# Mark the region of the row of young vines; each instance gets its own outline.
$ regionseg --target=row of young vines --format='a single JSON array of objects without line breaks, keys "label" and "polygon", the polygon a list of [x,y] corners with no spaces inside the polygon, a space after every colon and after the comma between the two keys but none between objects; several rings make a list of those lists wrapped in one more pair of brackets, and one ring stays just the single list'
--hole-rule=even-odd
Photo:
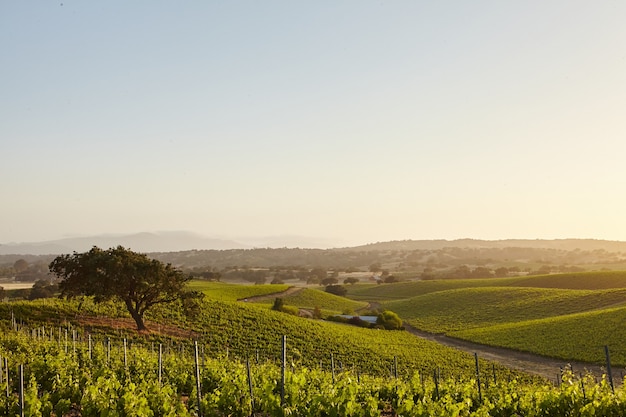
[{"label": "row of young vines", "polygon": [[449,376],[419,372],[398,377],[373,377],[348,369],[332,371],[289,364],[284,368],[272,361],[234,360],[223,357],[198,357],[189,349],[164,348],[160,345],[127,345],[118,340],[91,340],[87,343],[69,341],[65,336],[50,338],[9,330],[0,337],[1,374],[0,385],[0,414],[34,416],[256,416],[510,416],[626,416],[626,391],[619,387],[614,391],[605,379],[597,381],[592,376],[576,376],[570,372],[564,372],[561,384],[532,384],[516,379],[483,377],[480,385],[475,377]]}]

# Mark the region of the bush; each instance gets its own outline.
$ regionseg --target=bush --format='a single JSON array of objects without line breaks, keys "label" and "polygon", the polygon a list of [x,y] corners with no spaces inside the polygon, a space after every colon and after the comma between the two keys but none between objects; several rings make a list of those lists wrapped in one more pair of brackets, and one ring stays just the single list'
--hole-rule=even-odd
[{"label": "bush", "polygon": [[402,321],[397,314],[389,310],[385,310],[378,315],[376,323],[384,328],[388,330],[394,330],[403,329],[402,325]]}]

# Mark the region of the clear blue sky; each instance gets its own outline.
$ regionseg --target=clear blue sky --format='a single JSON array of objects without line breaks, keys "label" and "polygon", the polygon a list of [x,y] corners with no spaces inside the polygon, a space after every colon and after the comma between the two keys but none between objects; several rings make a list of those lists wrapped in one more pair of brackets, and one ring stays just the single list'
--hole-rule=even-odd
[{"label": "clear blue sky", "polygon": [[0,243],[52,239],[75,235],[187,229],[208,236],[237,237],[287,234],[329,238],[344,245],[396,239],[465,238],[594,238],[626,241],[626,1],[313,1],[31,1],[3,0],[0,11]]}]

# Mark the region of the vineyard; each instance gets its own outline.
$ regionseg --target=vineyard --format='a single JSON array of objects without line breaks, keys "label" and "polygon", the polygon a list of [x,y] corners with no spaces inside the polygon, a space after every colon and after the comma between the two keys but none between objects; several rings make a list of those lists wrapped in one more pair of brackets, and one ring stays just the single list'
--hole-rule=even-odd
[{"label": "vineyard", "polygon": [[[626,318],[626,307],[612,307],[624,303],[626,289],[573,290],[512,286],[519,278],[496,280],[449,281],[350,287],[352,293],[378,295],[378,300],[418,327],[488,344],[538,352],[565,360],[560,378],[547,381],[400,331],[386,331],[302,318],[270,310],[267,304],[235,300],[273,294],[288,287],[283,285],[239,286],[220,283],[192,283],[192,288],[207,295],[193,315],[185,315],[181,304],[155,308],[146,314],[148,331],[137,333],[123,304],[111,301],[97,304],[87,296],[71,300],[49,299],[0,303],[0,415],[51,416],[334,416],[559,416],[626,415],[626,396],[619,369],[613,369],[612,378],[567,370],[566,361],[574,358],[603,364],[605,344],[618,347],[611,350],[614,366],[626,365],[624,353],[619,349],[626,337],[620,329]],[[349,300],[312,289],[303,289],[284,297],[288,305],[337,311],[364,307],[366,302]],[[489,287],[485,281],[506,284]]]},{"label": "vineyard", "polygon": [[253,357],[241,360],[208,354],[203,345],[190,345],[179,342],[156,343],[147,341],[131,343],[124,339],[83,335],[73,328],[43,328],[4,332],[0,339],[0,409],[8,415],[43,416],[274,416],[510,416],[514,415],[533,416],[622,416],[626,411],[626,392],[612,387],[606,379],[597,381],[591,376],[577,376],[565,370],[560,384],[533,383],[501,375],[491,366],[476,367],[471,375],[444,375],[439,369],[432,372],[416,371],[404,375],[396,373],[397,365],[393,364],[389,376],[375,377],[331,362],[312,367],[300,366],[289,353],[278,361],[262,360]]},{"label": "vineyard", "polygon": [[385,307],[395,311],[411,324],[420,329],[436,333],[446,333],[461,330],[560,316],[611,307],[626,303],[626,289],[610,290],[570,290],[518,287],[476,287],[431,293],[403,300],[382,303]]},{"label": "vineyard", "polygon": [[[324,311],[331,312],[335,314],[346,312],[352,312],[364,308],[369,304],[365,302],[355,301],[319,290],[307,288],[302,288],[294,294],[282,297],[286,304],[296,306],[300,308],[311,309],[318,307],[323,308]],[[264,303],[270,303],[274,301],[264,301]]]},{"label": "vineyard", "polygon": [[604,360],[604,346],[610,346],[615,365],[626,366],[626,334],[623,325],[626,315],[626,271],[602,271],[507,278],[420,281],[378,285],[359,285],[349,288],[349,297],[358,300],[372,300],[395,312],[409,324],[420,330],[496,347],[502,347],[568,361],[575,361],[601,364]]},{"label": "vineyard", "polygon": [[214,282],[196,280],[189,283],[189,288],[201,292],[207,296],[207,298],[222,301],[234,301],[257,296],[261,296],[270,294],[279,293],[288,289],[289,285],[279,284],[251,285],[240,285],[228,283]]},{"label": "vineyard", "polygon": [[348,296],[353,299],[382,301],[403,299],[435,292],[457,289],[488,287],[522,287],[588,290],[601,290],[626,288],[626,271],[605,271],[601,272],[587,272],[517,277],[511,278],[427,280],[377,285],[360,285],[348,288]]}]

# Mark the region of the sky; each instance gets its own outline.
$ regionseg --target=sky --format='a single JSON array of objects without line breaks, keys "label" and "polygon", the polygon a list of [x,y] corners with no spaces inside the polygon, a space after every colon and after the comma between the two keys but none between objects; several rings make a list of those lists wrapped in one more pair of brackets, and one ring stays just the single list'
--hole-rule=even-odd
[{"label": "sky", "polygon": [[0,10],[0,243],[37,241],[96,234],[184,230],[210,237],[234,238],[289,235],[325,238],[342,245],[409,239],[592,238],[626,241],[626,1],[374,1],[362,0],[298,2],[290,1],[32,1],[2,0]]}]

